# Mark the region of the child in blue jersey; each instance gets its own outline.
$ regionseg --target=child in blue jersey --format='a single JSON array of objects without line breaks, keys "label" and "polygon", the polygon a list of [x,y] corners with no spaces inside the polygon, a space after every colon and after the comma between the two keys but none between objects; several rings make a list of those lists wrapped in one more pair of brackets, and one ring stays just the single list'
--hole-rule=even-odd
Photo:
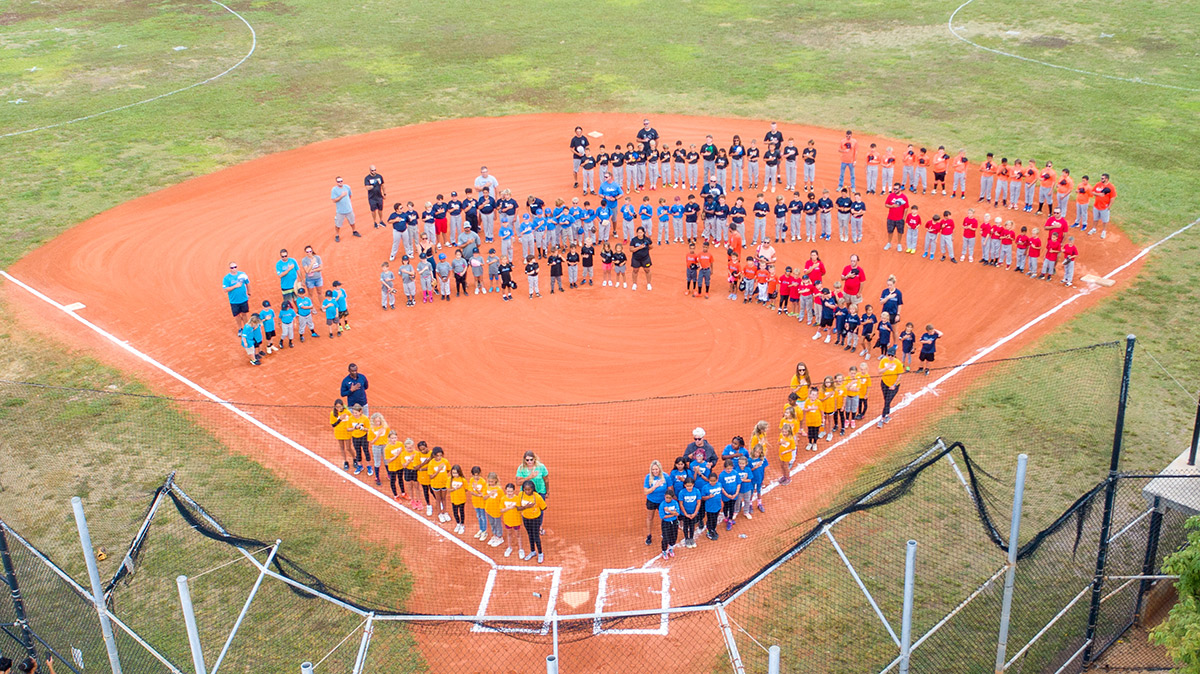
[{"label": "child in blue jersey", "polygon": [[738,459],[737,473],[739,482],[738,497],[734,515],[735,519],[739,513],[743,513],[748,520],[752,519],[752,507],[751,502],[753,487],[753,472],[749,464],[749,458],[742,454]]},{"label": "child in blue jersey", "polygon": [[290,301],[285,300],[282,304],[279,312],[280,332],[279,348],[282,349],[285,338],[288,344],[288,348],[294,348],[293,337],[295,333],[295,326],[297,314]]},{"label": "child in blue jersey", "polygon": [[762,443],[759,443],[752,448],[750,453],[749,466],[751,470],[751,498],[755,500],[754,507],[756,507],[760,513],[765,512],[761,499],[767,461]]},{"label": "child in blue jersey", "polygon": [[[269,354],[276,350],[274,343],[276,332],[275,312],[271,307],[270,300],[262,300],[262,309],[259,313],[260,320],[266,346],[265,352]],[[282,341],[280,341],[278,348],[282,348]]]},{"label": "child in blue jersey", "polygon": [[740,477],[736,468],[734,459],[728,458],[723,460],[724,468],[718,477],[721,491],[722,511],[727,531],[731,529],[734,523],[735,513],[735,506],[740,490]]},{"label": "child in blue jersey", "polygon": [[544,257],[546,249],[547,233],[547,219],[540,208],[534,215],[531,221],[534,233],[535,247],[533,251],[523,251],[526,257],[533,255],[538,258]]},{"label": "child in blue jersey", "polygon": [[902,355],[901,359],[906,371],[910,370],[916,339],[913,322],[907,322],[904,329],[899,336]]},{"label": "child in blue jersey", "polygon": [[872,339],[878,319],[874,313],[872,305],[867,305],[864,310],[860,318],[861,343],[862,347],[859,356],[865,358],[871,347]]},{"label": "child in blue jersey", "polygon": [[671,217],[674,236],[673,240],[678,243],[683,242],[684,232],[684,206],[679,195],[675,195],[674,201],[668,208]]},{"label": "child in blue jersey", "polygon": [[651,233],[654,231],[652,223],[654,210],[649,196],[643,196],[642,202],[638,209],[638,216],[640,220],[640,225],[646,232]]},{"label": "child in blue jersey", "polygon": [[878,334],[875,345],[880,351],[880,360],[885,355],[892,344],[892,340],[893,330],[890,317],[887,311],[880,312],[880,320],[877,329]]},{"label": "child in blue jersey", "polygon": [[670,208],[667,204],[665,198],[660,198],[656,210],[656,215],[658,222],[658,232],[657,239],[658,245],[662,245],[671,243],[670,230]]},{"label": "child in blue jersey", "polygon": [[662,538],[661,543],[662,556],[664,560],[675,556],[674,549],[678,534],[678,521],[680,514],[680,505],[675,499],[675,493],[673,488],[668,488],[665,493],[663,502],[659,505],[658,512],[661,523]]},{"label": "child in blue jersey", "polygon": [[695,479],[689,476],[683,481],[681,489],[676,493],[680,508],[680,518],[682,522],[683,535],[682,546],[689,548],[697,547],[694,540],[697,526],[702,518],[703,503],[701,491],[696,488]]},{"label": "child in blue jersey", "polygon": [[596,223],[597,215],[597,210],[591,207],[590,201],[585,200],[583,203],[582,216],[580,223],[583,230],[582,237],[585,241],[589,239],[595,241],[597,233]]},{"label": "child in blue jersey", "polygon": [[722,459],[732,459],[736,461],[740,456],[744,456],[748,457],[749,453],[745,447],[744,440],[741,436],[734,436],[731,441],[722,451]]},{"label": "child in blue jersey", "polygon": [[[511,257],[513,249],[514,230],[510,223],[510,217],[504,214],[501,218],[501,225],[499,231],[499,235],[501,246],[501,254]],[[489,276],[489,282],[492,280]],[[491,292],[495,292],[494,288]]]},{"label": "child in blue jersey", "polygon": [[345,330],[350,330],[350,325],[348,319],[348,302],[347,293],[339,280],[335,280],[332,284],[334,296],[337,302],[338,318],[339,319],[338,330],[339,336]]},{"label": "child in blue jersey", "polygon": [[297,313],[297,323],[296,330],[302,343],[305,341],[306,330],[310,335],[314,339],[319,337],[315,329],[315,320],[312,314],[314,307],[314,300],[307,296],[307,292],[306,288],[302,287],[297,289],[296,309]]},{"label": "child in blue jersey", "polygon": [[711,472],[711,467],[705,459],[704,451],[700,450],[692,457],[689,463],[689,474],[698,481],[699,486],[703,487],[702,482],[706,482]]},{"label": "child in blue jersey", "polygon": [[240,328],[239,333],[240,341],[248,356],[252,365],[259,365],[261,361],[258,357],[254,342],[254,336],[257,329],[258,319],[257,314],[252,314],[249,322]]},{"label": "child in blue jersey", "polygon": [[710,540],[717,540],[719,536],[717,532],[718,519],[723,507],[722,489],[719,483],[719,475],[714,471],[708,475],[707,481],[702,482],[705,519],[704,527],[706,535]]},{"label": "child in blue jersey", "polygon": [[[338,315],[338,305],[334,290],[326,290],[322,305],[330,338],[335,337],[334,328],[339,324]],[[337,336],[341,335],[340,328],[337,332]]]},{"label": "child in blue jersey", "polygon": [[635,221],[637,218],[637,210],[632,203],[630,197],[626,196],[620,210],[622,218],[622,242],[627,243],[633,236],[635,229]]},{"label": "child in blue jersey", "polygon": [[844,350],[849,351],[857,351],[859,343],[859,330],[861,322],[861,318],[858,312],[857,304],[851,304],[849,307],[849,314],[846,318],[845,323],[845,327],[846,337]]},{"label": "child in blue jersey", "polygon": [[[486,263],[488,276],[488,293],[495,293],[499,292],[500,276],[499,267],[501,259],[496,253],[495,248],[489,248],[488,255],[486,259]],[[502,256],[506,258],[510,256],[506,253]],[[511,243],[509,247],[511,251]]]},{"label": "child in blue jersey", "polygon": [[919,359],[922,366],[918,368],[918,372],[923,372],[926,376],[930,373],[929,365],[935,361],[937,340],[943,336],[942,331],[938,330],[931,324],[927,324],[925,331],[920,338],[921,348]]},{"label": "child in blue jersey", "polygon": [[669,485],[674,488],[677,494],[683,490],[683,481],[692,475],[688,469],[688,461],[687,457],[681,456],[675,459],[673,468],[668,475],[669,481]]}]

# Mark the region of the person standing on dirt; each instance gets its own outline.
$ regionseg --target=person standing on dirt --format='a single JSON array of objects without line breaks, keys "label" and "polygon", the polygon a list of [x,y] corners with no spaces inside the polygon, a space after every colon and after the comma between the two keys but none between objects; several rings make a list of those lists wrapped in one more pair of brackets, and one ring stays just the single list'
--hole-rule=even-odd
[{"label": "person standing on dirt", "polygon": [[330,198],[335,207],[335,242],[340,242],[340,232],[343,222],[349,222],[354,237],[362,237],[355,228],[355,218],[351,198],[352,192],[349,186],[345,185],[342,177],[338,175],[335,179],[335,186],[331,189]]},{"label": "person standing on dirt", "polygon": [[706,439],[706,435],[705,430],[701,427],[696,427],[693,432],[693,440],[685,445],[683,455],[689,457],[694,457],[698,451],[704,452],[704,461],[708,464],[710,472],[717,462],[718,456],[714,448]]},{"label": "person standing on dirt", "polygon": [[356,405],[361,405],[365,415],[370,416],[366,392],[369,385],[366,377],[358,372],[358,366],[351,362],[348,366],[348,375],[341,381],[340,394],[346,401],[346,407],[352,408]]},{"label": "person standing on dirt", "polygon": [[570,147],[572,151],[574,188],[579,189],[581,163],[586,155],[589,144],[589,139],[584,135],[582,127],[576,126],[574,130],[574,135],[570,141]]},{"label": "person standing on dirt", "polygon": [[642,150],[644,154],[648,154],[656,149],[657,141],[659,138],[659,133],[652,127],[649,119],[643,119],[643,128],[639,130],[636,136],[642,145]]},{"label": "person standing on dirt", "polygon": [[370,165],[368,174],[364,179],[364,185],[367,190],[368,202],[374,228],[378,228],[384,226],[383,208],[386,195],[386,190],[383,177],[377,171],[375,165]]},{"label": "person standing on dirt", "polygon": [[239,331],[244,327],[250,315],[249,302],[250,289],[248,275],[240,271],[236,262],[230,262],[229,271],[222,279],[222,286],[227,295],[235,325],[235,329]]},{"label": "person standing on dirt", "polygon": [[474,188],[477,193],[482,193],[483,189],[488,188],[491,194],[499,194],[498,181],[493,175],[489,174],[487,166],[481,166],[480,175],[475,178],[474,183]]},{"label": "person standing on dirt", "polygon": [[883,408],[877,424],[877,428],[882,428],[884,424],[890,422],[891,410],[892,403],[899,391],[900,378],[905,369],[903,364],[896,356],[896,345],[893,344],[887,348],[886,356],[882,358],[879,364],[880,379],[883,398]]}]

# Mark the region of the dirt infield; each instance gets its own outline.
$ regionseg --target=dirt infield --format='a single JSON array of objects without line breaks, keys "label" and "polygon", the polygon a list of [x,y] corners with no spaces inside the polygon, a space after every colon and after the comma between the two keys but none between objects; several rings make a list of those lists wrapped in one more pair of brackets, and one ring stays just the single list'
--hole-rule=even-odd
[{"label": "dirt infield", "polygon": [[[591,287],[552,296],[529,302],[522,281],[514,303],[483,295],[382,313],[378,308],[378,271],[391,246],[390,230],[372,230],[361,178],[372,163],[387,180],[388,201],[424,201],[468,186],[484,163],[521,204],[530,193],[547,200],[572,197],[568,140],[575,125],[603,133],[592,145],[630,142],[642,116],[615,114],[546,115],[453,120],[387,130],[316,144],[252,161],[122,204],[71,229],[17,263],[8,271],[62,304],[83,303],[79,314],[228,401],[329,405],[350,360],[369,376],[371,405],[445,406],[438,410],[405,412],[401,432],[445,447],[452,462],[481,465],[510,479],[522,448],[533,445],[550,469],[553,487],[547,519],[546,566],[562,567],[558,614],[591,611],[602,570],[641,567],[658,548],[646,548],[640,481],[651,457],[667,462],[684,446],[694,425],[705,426],[718,450],[734,432],[747,436],[763,405],[738,407],[736,397],[700,402],[615,403],[610,406],[529,408],[490,413],[475,406],[587,403],[784,386],[800,359],[817,375],[844,371],[862,359],[811,339],[813,331],[755,306],[725,300],[724,255],[718,255],[712,300],[684,297],[683,246],[655,247],[653,292]],[[864,243],[817,242],[832,277],[857,252],[868,277],[863,296],[876,305],[887,275],[896,274],[905,300],[902,319],[943,330],[938,363],[959,363],[1074,294],[1077,290],[974,264],[935,263],[885,250],[883,198],[868,195]],[[327,504],[356,513],[365,533],[404,542],[404,559],[416,578],[412,611],[474,614],[490,567],[384,502],[344,487],[347,479],[271,440],[249,452]],[[298,258],[308,243],[324,257],[326,286],[336,278],[348,287],[353,329],[335,341],[324,337],[250,367],[234,336],[219,278],[233,260],[252,278],[252,309],[264,298],[280,302],[273,267],[282,246]],[[671,605],[703,601],[760,566],[778,546],[753,542],[787,535],[786,526],[818,510],[854,471],[888,450],[868,434],[800,474],[794,485],[768,494],[768,514],[744,526],[755,535],[685,550],[669,563]],[[171,378],[128,355],[13,284],[4,284],[5,297],[27,327],[54,336],[147,379],[162,393],[196,395]],[[652,120],[665,142],[701,143],[707,133],[726,146],[732,133],[761,140],[766,121],[655,115]],[[328,459],[341,464],[321,411],[303,419],[263,409],[254,416]],[[1122,232],[1111,227],[1106,241],[1080,235],[1076,276],[1107,273],[1138,252]],[[781,124],[784,137],[817,140],[817,187],[836,188],[838,131]],[[361,237],[333,242],[329,191],[337,174],[352,186]],[[1100,287],[1003,347],[1005,356],[1115,290]],[[971,201],[910,194],[925,217],[949,208],[958,222]],[[802,264],[814,244],[779,244],[779,264]],[[630,600],[614,598],[610,610],[649,607],[656,595],[640,585]],[[859,188],[865,187],[863,155],[870,141],[903,149],[902,142],[860,135]],[[498,564],[523,564],[501,551],[467,541]],[[1003,209],[1018,225],[1041,226],[1044,218]],[[631,640],[620,645],[623,659],[646,656]],[[934,411],[947,400],[927,397],[921,404]],[[493,649],[501,636],[477,635]],[[524,596],[510,610],[534,608]],[[970,194],[978,187],[977,171],[970,171]],[[675,189],[643,194],[671,197]],[[782,398],[762,408],[780,410]],[[633,587],[622,577],[610,586]]]}]

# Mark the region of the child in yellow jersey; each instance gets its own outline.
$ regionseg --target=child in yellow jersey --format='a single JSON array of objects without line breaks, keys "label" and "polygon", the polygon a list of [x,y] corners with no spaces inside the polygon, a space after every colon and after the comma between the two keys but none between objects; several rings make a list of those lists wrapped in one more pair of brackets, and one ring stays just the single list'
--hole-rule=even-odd
[{"label": "child in yellow jersey", "polygon": [[503,491],[499,485],[498,475],[494,472],[489,472],[487,478],[486,497],[484,506],[492,536],[487,545],[495,547],[504,542],[504,536],[501,518],[501,498]]},{"label": "child in yellow jersey", "polygon": [[783,416],[780,421],[779,425],[780,431],[785,427],[792,427],[794,431],[798,423],[797,409],[794,407],[785,408]]},{"label": "child in yellow jersey", "polygon": [[803,400],[794,392],[790,392],[788,395],[788,400],[784,407],[785,413],[788,408],[794,408],[798,406]]},{"label": "child in yellow jersey", "polygon": [[537,560],[540,565],[544,560],[541,538],[542,513],[547,507],[546,503],[540,494],[536,492],[534,482],[530,480],[526,480],[519,495],[520,503],[520,511],[531,549],[524,559],[528,561],[532,560],[536,552]]},{"label": "child in yellow jersey", "polygon": [[404,448],[401,453],[401,464],[402,468],[401,479],[404,487],[401,491],[407,493],[410,507],[415,510],[419,510],[419,503],[417,499],[418,490],[417,472],[415,468],[420,457],[411,438],[407,438],[404,443]]},{"label": "child in yellow jersey", "polygon": [[858,368],[855,366],[851,366],[845,384],[845,390],[846,394],[844,410],[845,422],[849,424],[850,428],[856,428],[856,416],[858,412],[860,391],[862,383],[858,375]]},{"label": "child in yellow jersey", "polygon": [[778,482],[781,486],[791,483],[790,472],[795,459],[796,443],[795,434],[791,425],[785,425],[780,429],[779,448],[779,457],[782,474]]},{"label": "child in yellow jersey", "polygon": [[858,376],[860,384],[859,391],[859,402],[858,411],[855,418],[862,421],[867,411],[868,403],[868,399],[872,382],[869,372],[867,362],[862,362],[858,369]]},{"label": "child in yellow jersey", "polygon": [[499,499],[501,516],[504,530],[504,539],[507,545],[504,556],[508,557],[512,554],[514,543],[518,549],[518,557],[523,558],[525,554],[521,543],[519,534],[523,521],[520,512],[520,499],[516,487],[513,483],[508,483]]},{"label": "child in yellow jersey", "polygon": [[803,405],[804,422],[807,429],[807,443],[806,450],[817,452],[817,443],[821,435],[822,423],[824,416],[821,404],[818,398],[820,394],[816,388],[811,388],[808,400]]},{"label": "child in yellow jersey", "polygon": [[759,444],[763,444],[765,448],[767,445],[767,434],[769,431],[769,424],[766,420],[757,422],[752,433],[750,441],[750,446],[753,447]]},{"label": "child in yellow jersey", "polygon": [[432,451],[432,456],[425,469],[429,477],[429,487],[437,507],[439,522],[449,522],[451,517],[447,510],[446,491],[449,481],[449,473],[450,465],[444,457],[444,451],[441,447],[435,446]]},{"label": "child in yellow jersey", "polygon": [[459,465],[455,464],[450,468],[448,480],[447,489],[455,523],[454,532],[458,534],[465,534],[465,507],[467,495],[468,480]]},{"label": "child in yellow jersey", "polygon": [[845,435],[845,426],[846,426],[844,409],[845,405],[846,393],[845,377],[840,373],[834,375],[835,405],[834,420],[835,428],[833,429],[843,436]]},{"label": "child in yellow jersey", "polygon": [[479,530],[473,537],[482,541],[487,537],[487,516],[485,510],[485,506],[487,494],[487,483],[482,476],[482,469],[478,465],[471,468],[471,476],[468,482],[468,489],[471,499],[471,503],[475,513]]},{"label": "child in yellow jersey", "polygon": [[[360,474],[364,467],[362,463],[364,452],[369,465],[372,460],[370,445],[368,436],[371,428],[370,420],[364,412],[361,404],[355,404],[351,409],[348,421],[350,425],[350,434],[355,454],[354,463],[354,474]],[[367,465],[368,476],[372,476],[374,471]]]},{"label": "child in yellow jersey", "polygon": [[[417,454],[411,466],[414,470],[416,481],[420,485],[424,498],[426,516],[432,516],[432,507],[430,495],[430,476],[427,470],[428,465],[432,460],[432,451],[424,440],[418,442],[417,447]],[[416,508],[419,509],[419,501]]]},{"label": "child in yellow jersey", "polygon": [[[406,461],[404,456],[405,444],[399,440],[398,433],[392,429],[387,436],[387,444],[380,448],[376,455],[383,455],[387,472],[389,477],[389,484],[395,501],[399,501],[401,495],[406,496],[404,489],[403,471]],[[397,493],[397,483],[399,483],[400,489]]]},{"label": "child in yellow jersey", "polygon": [[381,485],[381,464],[390,429],[381,413],[375,413],[370,416],[370,436],[374,458],[373,464],[376,486]]},{"label": "child in yellow jersey", "polygon": [[336,399],[330,414],[329,422],[334,434],[334,438],[338,443],[341,454],[344,460],[342,468],[346,471],[350,471],[351,441],[349,422],[349,413],[341,399]]},{"label": "child in yellow jersey", "polygon": [[821,410],[824,417],[822,425],[825,430],[822,434],[822,438],[833,439],[833,414],[836,408],[836,392],[833,377],[828,376],[823,379],[819,393],[819,397],[821,406]]}]

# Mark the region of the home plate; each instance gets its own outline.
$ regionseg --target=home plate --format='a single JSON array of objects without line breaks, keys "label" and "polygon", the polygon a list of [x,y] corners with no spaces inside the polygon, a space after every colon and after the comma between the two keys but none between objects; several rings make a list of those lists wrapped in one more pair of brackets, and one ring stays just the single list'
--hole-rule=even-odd
[{"label": "home plate", "polygon": [[1116,281],[1092,274],[1081,276],[1081,280],[1086,283],[1091,283],[1106,287],[1110,287],[1114,285]]},{"label": "home plate", "polygon": [[576,608],[590,600],[590,592],[584,591],[572,591],[570,592],[563,592],[561,596],[563,602],[572,608]]},{"label": "home plate", "polygon": [[600,132],[596,131],[592,131],[592,132],[587,133],[587,135],[593,138],[599,138],[603,136],[604,135]]},{"label": "home plate", "polygon": [[65,311],[74,312],[85,308],[85,305],[82,303],[76,302],[63,307]]}]

